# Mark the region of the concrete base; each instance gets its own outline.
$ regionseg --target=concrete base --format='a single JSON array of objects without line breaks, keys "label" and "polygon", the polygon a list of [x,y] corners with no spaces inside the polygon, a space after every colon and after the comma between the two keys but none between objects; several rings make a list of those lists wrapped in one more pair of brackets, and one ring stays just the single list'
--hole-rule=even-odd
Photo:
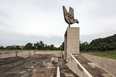
[{"label": "concrete base", "polygon": [[65,39],[64,44],[65,58],[66,60],[67,56],[67,53],[75,54],[79,54],[80,50],[79,52],[79,27],[67,27],[67,29],[64,36],[64,41]]}]

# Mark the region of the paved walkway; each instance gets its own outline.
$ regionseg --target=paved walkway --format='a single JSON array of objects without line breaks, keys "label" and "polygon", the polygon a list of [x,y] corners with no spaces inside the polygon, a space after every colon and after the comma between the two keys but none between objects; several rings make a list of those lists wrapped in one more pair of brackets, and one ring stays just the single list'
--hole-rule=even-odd
[{"label": "paved walkway", "polygon": [[113,77],[110,75],[105,71],[99,67],[95,64],[90,61],[81,55],[74,55],[75,57],[85,68],[93,77]]}]

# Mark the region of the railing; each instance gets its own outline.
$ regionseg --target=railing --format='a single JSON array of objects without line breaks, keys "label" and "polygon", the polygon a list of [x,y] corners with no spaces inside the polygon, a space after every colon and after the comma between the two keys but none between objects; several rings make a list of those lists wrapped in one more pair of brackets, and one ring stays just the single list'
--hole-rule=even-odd
[{"label": "railing", "polygon": [[60,70],[58,66],[57,68],[57,76],[55,77],[60,77]]},{"label": "railing", "polygon": [[68,60],[67,64],[69,68],[70,69],[76,74],[81,77],[94,77],[84,68],[74,56],[70,53],[70,54],[67,55],[67,60]]}]

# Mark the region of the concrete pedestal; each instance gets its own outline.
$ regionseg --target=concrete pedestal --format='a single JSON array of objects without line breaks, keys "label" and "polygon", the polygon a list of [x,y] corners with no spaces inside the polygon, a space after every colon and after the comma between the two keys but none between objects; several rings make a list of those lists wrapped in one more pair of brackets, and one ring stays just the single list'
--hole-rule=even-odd
[{"label": "concrete pedestal", "polygon": [[65,50],[64,54],[66,60],[67,57],[67,53],[75,54],[79,54],[80,50],[79,52],[80,48],[79,50],[79,27],[67,27],[67,29],[64,36],[64,41],[65,39],[64,44],[64,52]]}]

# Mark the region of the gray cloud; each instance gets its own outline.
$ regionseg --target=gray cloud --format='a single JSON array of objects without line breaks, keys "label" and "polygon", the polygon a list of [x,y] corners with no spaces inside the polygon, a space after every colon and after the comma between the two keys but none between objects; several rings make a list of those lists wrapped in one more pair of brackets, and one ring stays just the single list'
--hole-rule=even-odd
[{"label": "gray cloud", "polygon": [[68,10],[70,5],[72,7],[74,8],[75,18],[77,18],[78,19],[80,23],[78,25],[76,24],[71,25],[71,27],[75,27],[79,26],[80,28],[80,41],[85,42],[85,41],[89,42],[94,39],[96,38],[103,37],[115,34],[116,29],[115,24],[116,26],[116,8],[115,10],[116,5],[116,1],[114,0],[111,1],[107,0],[88,0],[90,1],[85,0],[81,1],[75,0],[62,0],[64,1],[56,0],[9,0],[0,0],[0,45],[5,45],[3,46],[9,45],[20,44],[25,44],[28,42],[34,42],[42,40],[43,41],[47,44],[52,44],[52,43],[57,45],[62,43],[63,41],[63,39],[66,28],[68,25],[69,24],[65,23],[63,16],[62,6],[65,5]]},{"label": "gray cloud", "polygon": [[30,35],[25,35],[17,33],[11,33],[3,31],[0,31],[0,36],[1,34],[0,39],[0,46],[16,45],[24,45],[29,42],[34,43],[41,41],[42,41],[46,44],[55,44],[53,45],[57,46],[61,45],[63,41],[62,42],[63,38],[62,37],[54,36],[48,38],[40,36]]}]

